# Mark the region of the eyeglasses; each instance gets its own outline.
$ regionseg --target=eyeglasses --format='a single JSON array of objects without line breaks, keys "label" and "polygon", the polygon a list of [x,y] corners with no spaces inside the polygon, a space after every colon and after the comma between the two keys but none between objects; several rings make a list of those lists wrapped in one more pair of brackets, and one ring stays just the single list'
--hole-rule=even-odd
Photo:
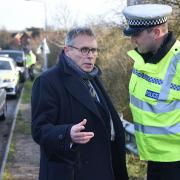
[{"label": "eyeglasses", "polygon": [[69,47],[79,50],[82,54],[83,55],[88,55],[90,52],[91,51],[93,55],[97,55],[99,51],[99,49],[97,48],[90,48],[86,47],[78,48],[74,46],[69,45],[68,47]]}]

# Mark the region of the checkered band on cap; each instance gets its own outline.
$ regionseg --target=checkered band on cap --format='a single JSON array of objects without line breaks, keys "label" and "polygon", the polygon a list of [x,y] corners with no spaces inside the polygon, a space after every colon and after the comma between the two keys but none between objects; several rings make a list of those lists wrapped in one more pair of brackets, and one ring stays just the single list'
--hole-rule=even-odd
[{"label": "checkered band on cap", "polygon": [[154,26],[162,24],[166,22],[167,22],[167,17],[161,17],[163,18],[155,19],[127,19],[127,21],[130,27],[131,26],[135,26],[139,27],[144,26]]}]

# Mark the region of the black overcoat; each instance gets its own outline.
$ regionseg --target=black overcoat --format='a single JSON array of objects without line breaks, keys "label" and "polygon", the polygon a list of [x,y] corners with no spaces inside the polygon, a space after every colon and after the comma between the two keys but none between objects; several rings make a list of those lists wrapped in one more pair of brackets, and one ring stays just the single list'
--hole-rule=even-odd
[{"label": "black overcoat", "polygon": [[[61,53],[59,63],[44,73],[35,80],[32,91],[32,134],[33,138],[40,146],[41,155],[40,160],[40,171],[39,180],[128,180],[125,162],[124,132],[121,121],[101,83],[98,77],[95,80],[103,94],[107,102],[112,117],[116,135],[116,139],[117,149],[114,155],[116,160],[116,165],[114,165],[114,161],[112,160],[111,149],[110,133],[107,129],[102,118],[101,117],[94,102],[87,89],[78,75],[70,68],[66,64],[63,56]],[[83,120],[85,117],[87,120],[85,131],[92,131],[95,135],[88,143],[83,145],[75,144],[70,148],[71,141],[70,132],[72,125],[76,124]],[[115,175],[119,177],[114,178],[113,168],[115,167],[119,170]]]}]

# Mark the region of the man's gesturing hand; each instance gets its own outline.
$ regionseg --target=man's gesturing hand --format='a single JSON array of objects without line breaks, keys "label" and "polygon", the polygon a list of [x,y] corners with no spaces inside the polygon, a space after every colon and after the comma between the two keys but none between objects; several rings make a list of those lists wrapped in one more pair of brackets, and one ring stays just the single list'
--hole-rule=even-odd
[{"label": "man's gesturing hand", "polygon": [[87,121],[85,118],[84,120],[77,124],[73,126],[72,127],[70,131],[70,135],[73,143],[85,144],[85,143],[89,142],[92,137],[94,137],[94,133],[92,132],[80,132],[85,129],[85,125],[87,122]]}]

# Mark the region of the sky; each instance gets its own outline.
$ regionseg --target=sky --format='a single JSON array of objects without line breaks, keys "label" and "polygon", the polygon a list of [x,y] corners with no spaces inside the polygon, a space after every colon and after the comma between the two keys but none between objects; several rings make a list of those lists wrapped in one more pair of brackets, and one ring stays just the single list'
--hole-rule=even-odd
[{"label": "sky", "polygon": [[102,20],[107,22],[114,21],[119,23],[121,20],[121,16],[119,15],[126,4],[126,0],[28,0],[0,0],[0,29],[4,28],[8,30],[23,30],[29,27],[35,27],[44,28],[46,22],[48,26],[56,27],[54,28],[63,27],[67,28],[75,25],[84,25],[89,23],[93,21],[97,22]]}]

